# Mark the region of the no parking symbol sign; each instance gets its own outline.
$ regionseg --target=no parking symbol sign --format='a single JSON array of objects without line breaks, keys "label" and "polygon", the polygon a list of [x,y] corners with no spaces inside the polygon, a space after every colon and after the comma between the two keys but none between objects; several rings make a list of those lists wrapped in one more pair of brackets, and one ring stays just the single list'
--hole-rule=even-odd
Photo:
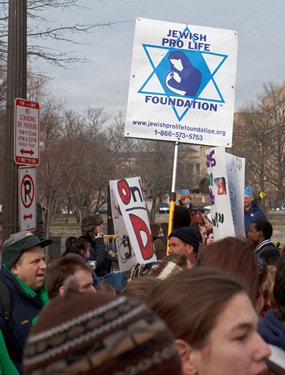
[{"label": "no parking symbol sign", "polygon": [[18,168],[19,174],[19,208],[20,230],[35,230],[36,226],[36,167],[26,167],[22,166]]}]

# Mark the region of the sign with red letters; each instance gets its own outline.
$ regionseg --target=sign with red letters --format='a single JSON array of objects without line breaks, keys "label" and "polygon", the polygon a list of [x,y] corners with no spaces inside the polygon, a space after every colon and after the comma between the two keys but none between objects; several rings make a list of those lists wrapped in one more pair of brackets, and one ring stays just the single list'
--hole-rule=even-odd
[{"label": "sign with red letters", "polygon": [[39,164],[39,142],[40,130],[39,125],[39,103],[30,101],[23,99],[15,99],[14,126],[14,157],[15,163],[20,164],[31,165],[35,166]]},{"label": "sign with red letters", "polygon": [[149,222],[147,210],[143,194],[142,185],[140,177],[134,177],[126,179],[109,181],[110,187],[112,215],[114,226],[120,271],[127,271],[136,263],[144,264],[153,262],[157,260],[154,250]]}]

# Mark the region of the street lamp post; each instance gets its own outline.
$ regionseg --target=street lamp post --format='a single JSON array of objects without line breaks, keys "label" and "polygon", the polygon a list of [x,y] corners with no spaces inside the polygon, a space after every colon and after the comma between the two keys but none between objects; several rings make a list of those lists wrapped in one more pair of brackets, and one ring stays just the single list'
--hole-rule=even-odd
[{"label": "street lamp post", "polygon": [[4,172],[4,191],[3,214],[3,240],[7,239],[11,234],[19,230],[18,195],[18,166],[14,161],[14,103],[16,98],[21,98],[26,99],[27,91],[27,0],[9,0],[8,42],[7,86],[6,120],[5,133],[5,149]]}]

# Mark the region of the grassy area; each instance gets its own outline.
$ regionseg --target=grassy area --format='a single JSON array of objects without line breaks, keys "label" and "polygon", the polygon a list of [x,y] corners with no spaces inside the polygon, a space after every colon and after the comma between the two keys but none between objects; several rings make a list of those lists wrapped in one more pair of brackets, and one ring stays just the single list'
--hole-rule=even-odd
[{"label": "grassy area", "polygon": [[[61,227],[70,228],[76,228],[80,227],[80,223],[77,223],[75,219],[72,215],[69,215],[68,222],[67,224],[65,215],[61,215],[56,218],[55,222],[52,223],[50,227],[53,228],[63,228]],[[266,213],[267,216],[269,221],[271,222],[273,226],[285,226],[285,211],[270,211]],[[156,222],[160,223],[163,222],[168,222],[168,214],[159,214],[161,215],[156,215]],[[107,227],[107,219],[106,215],[102,215],[104,222],[104,227]]]},{"label": "grassy area", "polygon": [[268,220],[272,223],[273,226],[285,226],[285,212],[281,211],[269,211],[267,214],[266,212]]},{"label": "grassy area", "polygon": [[271,221],[271,224],[274,226],[285,226],[285,221]]},{"label": "grassy area", "polygon": [[56,228],[65,227],[67,228],[80,227],[80,224],[78,223],[67,223],[64,221],[61,222],[53,223],[50,225],[50,228]]}]

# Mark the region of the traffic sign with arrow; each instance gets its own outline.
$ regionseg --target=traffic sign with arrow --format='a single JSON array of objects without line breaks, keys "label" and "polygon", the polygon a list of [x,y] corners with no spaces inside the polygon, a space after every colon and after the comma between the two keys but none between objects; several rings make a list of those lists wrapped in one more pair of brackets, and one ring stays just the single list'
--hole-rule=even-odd
[{"label": "traffic sign with arrow", "polygon": [[36,226],[36,167],[25,166],[21,166],[18,170],[19,176],[19,212],[20,230],[35,230]]},{"label": "traffic sign with arrow", "polygon": [[25,154],[30,154],[31,157],[34,153],[33,150],[29,150],[21,149],[20,152],[22,155]]}]

